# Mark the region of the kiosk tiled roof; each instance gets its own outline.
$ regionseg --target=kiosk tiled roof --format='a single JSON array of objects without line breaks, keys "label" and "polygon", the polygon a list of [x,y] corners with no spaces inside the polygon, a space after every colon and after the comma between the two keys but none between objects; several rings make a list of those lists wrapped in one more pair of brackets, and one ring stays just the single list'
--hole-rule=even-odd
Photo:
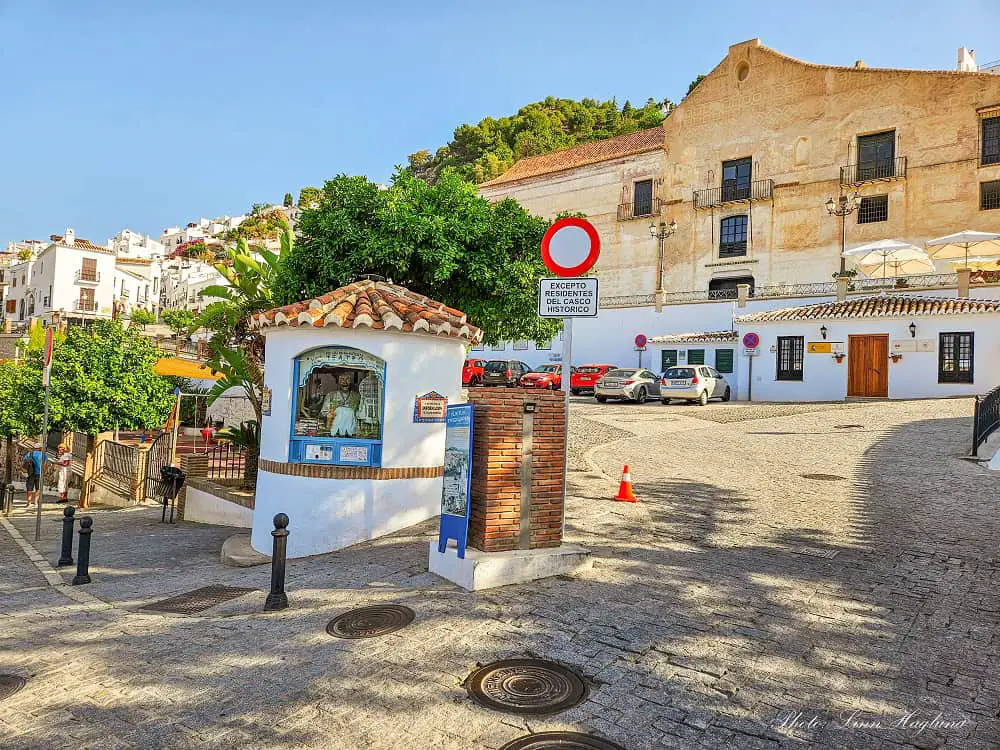
[{"label": "kiosk tiled roof", "polygon": [[482,338],[482,331],[468,322],[464,313],[397,285],[380,281],[365,280],[353,283],[313,299],[278,308],[255,315],[251,320],[252,327],[258,329],[281,326],[308,326],[320,328],[330,325],[345,328],[365,327],[376,330],[394,330],[460,338],[477,344]]},{"label": "kiosk tiled roof", "polygon": [[1000,313],[1000,300],[926,297],[907,295],[880,295],[863,297],[837,302],[830,302],[798,307],[782,308],[739,316],[736,320],[741,323],[754,323],[823,319],[838,319],[880,317],[899,317],[993,313]]},{"label": "kiosk tiled roof", "polygon": [[728,330],[726,331],[717,331],[690,333],[673,334],[650,337],[649,341],[652,343],[696,343],[729,342],[735,341],[737,337],[737,331]]}]

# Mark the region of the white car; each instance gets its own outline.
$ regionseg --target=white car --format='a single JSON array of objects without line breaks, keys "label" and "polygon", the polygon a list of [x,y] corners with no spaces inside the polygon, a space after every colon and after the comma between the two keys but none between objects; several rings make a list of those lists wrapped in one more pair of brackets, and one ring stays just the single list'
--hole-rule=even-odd
[{"label": "white car", "polygon": [[704,405],[712,398],[719,398],[723,401],[729,401],[731,397],[731,389],[724,376],[713,368],[701,365],[671,367],[664,372],[660,381],[660,395],[662,404],[668,404],[673,399],[684,400]]}]

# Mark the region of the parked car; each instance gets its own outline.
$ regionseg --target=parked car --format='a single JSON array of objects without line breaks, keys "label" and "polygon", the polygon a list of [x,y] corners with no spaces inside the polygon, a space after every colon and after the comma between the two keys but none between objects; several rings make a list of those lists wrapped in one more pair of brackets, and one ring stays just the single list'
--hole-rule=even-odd
[{"label": "parked car", "polygon": [[480,359],[467,359],[464,363],[462,373],[462,385],[468,387],[477,386],[482,383],[486,360]]},{"label": "parked car", "polygon": [[731,388],[723,375],[713,368],[699,365],[700,366],[677,366],[669,368],[663,373],[660,382],[661,403],[668,404],[673,399],[681,399],[705,405],[710,398],[719,398],[723,401],[729,401],[731,397]]},{"label": "parked car", "polygon": [[598,402],[605,402],[609,399],[631,400],[643,404],[649,397],[658,397],[660,393],[660,378],[649,370],[636,368],[629,369],[616,369],[608,371],[595,385],[595,397]]},{"label": "parked car", "polygon": [[571,391],[573,395],[578,395],[585,391],[593,392],[597,381],[605,374],[611,370],[617,369],[617,366],[612,364],[587,364],[573,369],[571,376]]},{"label": "parked car", "polygon": [[518,385],[522,376],[532,369],[523,362],[512,360],[490,360],[485,364],[482,379],[482,384],[488,386],[503,386],[514,387]]},{"label": "parked car", "polygon": [[520,382],[520,386],[528,388],[544,388],[552,390],[557,390],[562,387],[561,376],[562,365],[558,364],[546,364],[538,367],[522,376]]}]

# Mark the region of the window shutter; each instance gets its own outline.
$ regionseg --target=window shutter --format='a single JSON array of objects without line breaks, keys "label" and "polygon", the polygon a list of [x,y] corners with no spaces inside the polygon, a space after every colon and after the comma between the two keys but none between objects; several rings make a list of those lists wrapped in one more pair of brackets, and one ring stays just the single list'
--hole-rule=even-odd
[{"label": "window shutter", "polygon": [[734,349],[717,349],[715,353],[715,369],[722,373],[732,373],[734,370]]}]

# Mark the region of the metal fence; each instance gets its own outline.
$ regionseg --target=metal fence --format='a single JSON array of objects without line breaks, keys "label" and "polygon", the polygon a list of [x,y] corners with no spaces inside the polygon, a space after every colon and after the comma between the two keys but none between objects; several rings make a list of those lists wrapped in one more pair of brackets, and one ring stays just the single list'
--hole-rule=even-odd
[{"label": "metal fence", "polygon": [[854,185],[869,181],[888,180],[905,177],[907,169],[907,160],[905,156],[888,159],[884,159],[864,161],[854,164],[846,165],[841,167],[841,185]]},{"label": "metal fence", "polygon": [[93,481],[109,490],[126,498],[131,498],[133,491],[133,479],[137,476],[139,456],[139,449],[109,440],[105,440],[97,444],[95,456],[95,470]]},{"label": "metal fence", "polygon": [[694,209],[701,209],[720,206],[732,202],[742,202],[768,200],[772,199],[774,182],[770,178],[744,183],[729,182],[719,187],[694,191],[693,196]]},{"label": "metal fence", "polygon": [[207,453],[208,459],[208,478],[220,480],[243,479],[246,463],[246,450],[227,442],[221,442]]},{"label": "metal fence", "polygon": [[161,496],[163,491],[161,469],[165,466],[170,465],[171,457],[171,433],[165,433],[154,439],[145,455],[144,490],[146,500]]},{"label": "metal fence", "polygon": [[1000,425],[1000,385],[984,395],[976,397],[974,409],[973,442],[971,453],[974,456],[978,455],[978,449]]}]

